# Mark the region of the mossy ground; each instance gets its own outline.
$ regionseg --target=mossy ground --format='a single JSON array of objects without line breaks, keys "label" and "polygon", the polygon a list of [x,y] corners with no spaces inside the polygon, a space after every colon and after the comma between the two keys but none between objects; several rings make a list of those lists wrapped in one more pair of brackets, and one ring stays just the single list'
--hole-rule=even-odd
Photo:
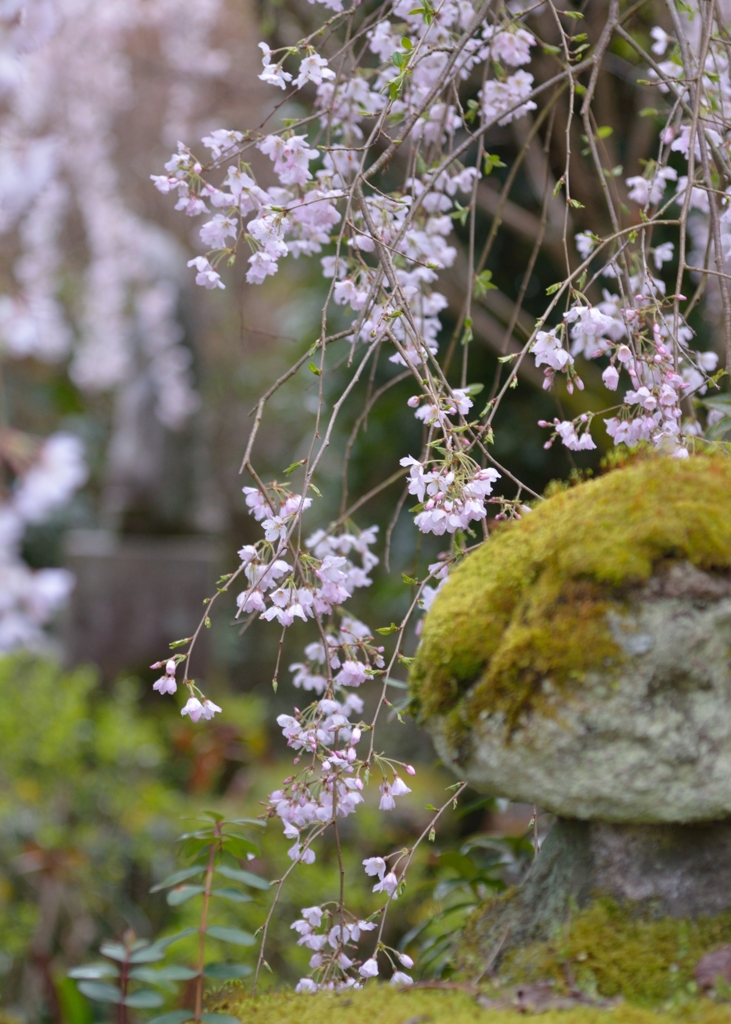
[{"label": "mossy ground", "polygon": [[695,998],[694,969],[703,955],[729,942],[731,938],[731,911],[717,917],[688,920],[664,917],[656,919],[639,917],[609,900],[600,899],[578,913],[551,940],[513,951],[507,955],[500,969],[501,976],[513,983],[552,979],[559,986],[565,986],[570,974],[582,991],[609,998],[620,996],[636,1006],[652,1007]]},{"label": "mossy ground", "polygon": [[482,710],[503,710],[509,725],[538,700],[545,680],[561,690],[579,685],[589,669],[608,671],[622,659],[609,630],[606,613],[610,607],[624,610],[633,590],[649,578],[660,563],[687,561],[704,570],[731,569],[731,458],[698,456],[685,460],[652,456],[550,497],[520,521],[504,526],[457,568],[439,594],[425,620],[422,640],[410,675],[414,709],[422,720],[449,715],[450,728],[459,736]]},{"label": "mossy ground", "polygon": [[[386,985],[371,985],[363,991],[339,994],[325,993],[314,995],[286,993],[269,994],[258,998],[243,997],[223,999],[211,1005],[217,1010],[237,1017],[246,1024],[428,1024],[479,1024],[518,1024],[525,1019],[525,1014],[510,1010],[483,1010],[471,996],[461,992],[432,990],[398,990]],[[703,999],[671,1012],[655,1012],[625,1004],[606,1009],[587,1006],[569,1010],[550,1010],[540,1014],[539,1021],[543,1024],[666,1024],[680,1020],[702,1024],[728,1024],[729,1008]]]}]

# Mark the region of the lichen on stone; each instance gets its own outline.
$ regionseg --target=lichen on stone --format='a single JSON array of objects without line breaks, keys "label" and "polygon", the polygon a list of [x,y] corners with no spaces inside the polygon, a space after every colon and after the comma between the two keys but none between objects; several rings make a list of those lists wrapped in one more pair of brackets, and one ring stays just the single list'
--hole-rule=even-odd
[{"label": "lichen on stone", "polygon": [[609,675],[627,656],[614,639],[609,623],[612,611],[623,613],[634,589],[646,582],[659,567],[683,561],[708,572],[731,569],[731,458],[698,456],[681,460],[657,456],[644,459],[549,497],[521,520],[501,527],[454,571],[429,611],[411,674],[413,709],[423,721],[446,716],[455,737],[469,728],[482,711],[501,712],[511,728],[523,712],[539,704],[543,692],[579,688],[587,671],[600,669]]}]

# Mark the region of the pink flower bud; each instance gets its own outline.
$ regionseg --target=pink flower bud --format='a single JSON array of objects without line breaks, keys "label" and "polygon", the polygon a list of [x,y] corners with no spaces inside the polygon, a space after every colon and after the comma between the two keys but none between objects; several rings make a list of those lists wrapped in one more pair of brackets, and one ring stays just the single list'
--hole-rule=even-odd
[{"label": "pink flower bud", "polygon": [[415,770],[413,766],[406,764],[408,765],[404,765],[405,770],[408,774],[412,776],[416,774]]},{"label": "pink flower bud", "polygon": [[619,378],[619,373],[615,366],[610,365],[602,372],[602,379],[605,385],[609,390],[614,391],[617,389]]}]

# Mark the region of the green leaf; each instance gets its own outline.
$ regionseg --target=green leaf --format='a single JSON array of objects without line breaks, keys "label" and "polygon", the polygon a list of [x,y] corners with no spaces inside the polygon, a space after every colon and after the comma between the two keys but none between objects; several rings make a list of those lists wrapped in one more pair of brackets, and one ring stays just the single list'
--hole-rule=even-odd
[{"label": "green leaf", "polygon": [[207,936],[226,942],[238,945],[247,946],[253,945],[255,940],[253,935],[240,929],[221,926],[212,926],[207,929]]},{"label": "green leaf", "polygon": [[169,644],[170,649],[174,649],[178,647],[182,646],[190,642],[192,638],[183,638],[173,642]]},{"label": "green leaf", "polygon": [[182,885],[172,889],[167,895],[166,900],[169,906],[177,906],[182,904],[194,897],[201,894],[205,891],[205,887],[201,885]]},{"label": "green leaf", "polygon": [[212,895],[226,899],[236,903],[251,902],[252,897],[232,887],[223,887],[212,890]]},{"label": "green leaf", "polygon": [[573,208],[579,209],[583,209],[584,205],[578,200],[572,198],[568,200],[568,204]]},{"label": "green leaf", "polygon": [[551,295],[557,292],[562,286],[562,282],[556,282],[546,288],[546,294]]},{"label": "green leaf", "polygon": [[121,989],[116,986],[97,981],[79,981],[78,986],[79,990],[89,998],[96,1001],[114,1003],[119,1003],[122,997]]},{"label": "green leaf", "polygon": [[600,126],[597,130],[596,134],[599,139],[603,139],[607,138],[613,134],[614,129],[610,126]]},{"label": "green leaf", "polygon": [[148,892],[154,893],[176,885],[192,877],[205,871],[205,866],[195,866],[179,870],[174,873],[161,882],[152,887]]},{"label": "green leaf", "polygon": [[416,8],[409,12],[411,14],[421,14],[425,23],[430,26],[435,13],[435,9],[430,1],[431,0],[425,0],[422,6]]},{"label": "green leaf", "polygon": [[308,368],[313,374],[318,376],[322,374],[320,368],[316,366],[315,362],[310,361],[308,364]]},{"label": "green leaf", "polygon": [[118,969],[111,964],[105,963],[94,963],[73,968],[68,971],[68,976],[74,979],[83,980],[95,980],[104,977],[117,977],[119,973]]},{"label": "green leaf", "polygon": [[249,965],[224,962],[207,964],[203,972],[205,977],[221,981],[241,979],[247,977],[252,973],[252,969]]},{"label": "green leaf", "polygon": [[158,949],[163,950],[167,948],[174,943],[198,932],[198,928],[191,926],[185,928],[181,931],[171,936],[157,940],[155,944]]},{"label": "green leaf", "polygon": [[181,965],[173,964],[157,969],[146,967],[139,967],[130,971],[130,976],[136,980],[142,981],[151,984],[155,984],[168,981],[182,981],[189,980],[198,976],[198,972],[191,968]]},{"label": "green leaf", "polygon": [[459,877],[463,879],[468,880],[474,877],[477,871],[475,863],[468,857],[455,851],[448,851],[440,855],[439,860],[440,865],[450,868],[458,873]]},{"label": "green leaf", "polygon": [[411,50],[413,47],[412,41],[407,37],[402,37],[401,44],[406,51]]},{"label": "green leaf", "polygon": [[409,576],[402,572],[402,579],[405,584],[410,585],[418,585],[419,581],[417,578]]},{"label": "green leaf", "polygon": [[469,123],[474,121],[479,111],[479,104],[473,99],[468,99],[467,102],[468,112],[464,115],[464,120]]},{"label": "green leaf", "polygon": [[256,855],[259,851],[258,847],[249,840],[238,836],[224,836],[222,840],[222,846],[224,850],[239,859],[243,859],[250,853]]},{"label": "green leaf", "polygon": [[208,838],[209,844],[215,837],[215,827],[211,824],[209,827],[183,833],[177,839],[181,842],[193,838]]},{"label": "green leaf", "polygon": [[394,632],[398,631],[399,627],[392,622],[389,627],[381,627],[376,629],[376,632],[382,635],[389,635]]},{"label": "green leaf", "polygon": [[494,290],[498,287],[492,283],[492,272],[489,270],[483,270],[479,275],[475,275],[474,284],[475,294],[477,298],[482,298],[490,290]]},{"label": "green leaf", "polygon": [[211,820],[217,823],[224,822],[225,820],[225,815],[213,809],[207,809],[202,812],[202,816],[199,820]]},{"label": "green leaf", "polygon": [[193,1018],[193,1012],[189,1010],[176,1010],[165,1014],[157,1016],[151,1019],[147,1024],[185,1024]]},{"label": "green leaf", "polygon": [[201,1020],[205,1024],[241,1024],[240,1019],[231,1015],[213,1012],[202,1013]]},{"label": "green leaf", "polygon": [[158,1007],[164,1004],[164,997],[158,993],[151,990],[142,989],[130,994],[124,1000],[124,1005],[129,1007],[143,1009],[150,1009]]},{"label": "green leaf", "polygon": [[583,19],[584,15],[580,12],[571,10],[563,10],[558,12],[562,15],[574,19]]},{"label": "green leaf", "polygon": [[103,942],[100,947],[101,954],[112,959],[122,962],[127,961],[129,954],[129,950],[122,943],[107,942]]},{"label": "green leaf", "polygon": [[726,416],[718,421],[706,430],[705,436],[712,441],[718,441],[723,440],[728,433],[731,432],[731,418]]},{"label": "green leaf", "polygon": [[454,202],[455,210],[450,215],[451,219],[459,220],[462,226],[464,226],[468,215],[470,211],[470,207],[462,207],[460,203],[455,200]]},{"label": "green leaf", "polygon": [[495,168],[502,168],[506,167],[506,164],[500,160],[498,156],[494,154],[485,154],[484,161],[484,173],[487,177]]},{"label": "green leaf", "polygon": [[720,411],[727,415],[731,415],[731,394],[723,394],[707,397],[705,397],[698,403],[706,407]]},{"label": "green leaf", "polygon": [[131,953],[128,961],[133,964],[149,963],[158,961],[164,959],[164,951],[156,944],[150,944],[138,949]]},{"label": "green leaf", "polygon": [[484,390],[484,384],[481,383],[469,384],[464,390],[465,390],[467,394],[474,397],[480,393]]},{"label": "green leaf", "polygon": [[180,852],[183,857],[188,857],[195,858],[203,851],[209,851],[213,841],[210,837],[206,838],[196,838],[192,837],[185,837]]}]

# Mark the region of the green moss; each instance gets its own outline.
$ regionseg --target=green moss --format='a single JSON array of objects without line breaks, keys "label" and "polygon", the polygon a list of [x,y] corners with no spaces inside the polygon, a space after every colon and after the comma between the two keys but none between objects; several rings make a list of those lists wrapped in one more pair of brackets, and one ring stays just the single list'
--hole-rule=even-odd
[{"label": "green moss", "polygon": [[500,976],[513,983],[554,978],[558,985],[566,984],[569,969],[579,987],[585,991],[607,997],[621,996],[637,1005],[652,1006],[686,1000],[694,994],[694,969],[700,958],[706,953],[728,942],[731,937],[731,912],[716,917],[687,920],[664,917],[655,920],[638,917],[609,900],[598,900],[588,908],[578,913],[554,940],[515,950],[507,955],[501,967]]},{"label": "green moss", "polygon": [[[463,992],[410,989],[400,991],[389,986],[369,984],[365,990],[356,992],[295,995],[291,993],[277,993],[256,998],[231,996],[211,1001],[211,1009],[233,1015],[247,1024],[364,1024],[401,1024],[427,1022],[457,1024],[518,1024],[525,1021],[525,1014],[510,1010],[483,1010],[471,996]],[[667,1024],[678,1019],[678,1015],[654,1012],[624,1003],[609,1010],[586,1006],[564,1011],[550,1010],[539,1015],[541,1024],[628,1024]],[[685,1007],[681,1019],[699,1024],[728,1024],[728,1007],[717,1006],[706,1001],[695,1001],[693,1005]]]},{"label": "green moss", "polygon": [[426,617],[422,639],[410,678],[415,710],[422,720],[449,714],[453,729],[464,730],[481,710],[502,710],[512,727],[523,710],[539,701],[544,680],[563,690],[579,685],[587,670],[618,665],[622,655],[612,640],[605,613],[610,608],[624,609],[633,589],[648,579],[659,562],[687,560],[701,569],[725,570],[731,567],[731,458],[699,456],[684,460],[653,456],[551,496],[520,521],[501,528],[454,571]]}]

